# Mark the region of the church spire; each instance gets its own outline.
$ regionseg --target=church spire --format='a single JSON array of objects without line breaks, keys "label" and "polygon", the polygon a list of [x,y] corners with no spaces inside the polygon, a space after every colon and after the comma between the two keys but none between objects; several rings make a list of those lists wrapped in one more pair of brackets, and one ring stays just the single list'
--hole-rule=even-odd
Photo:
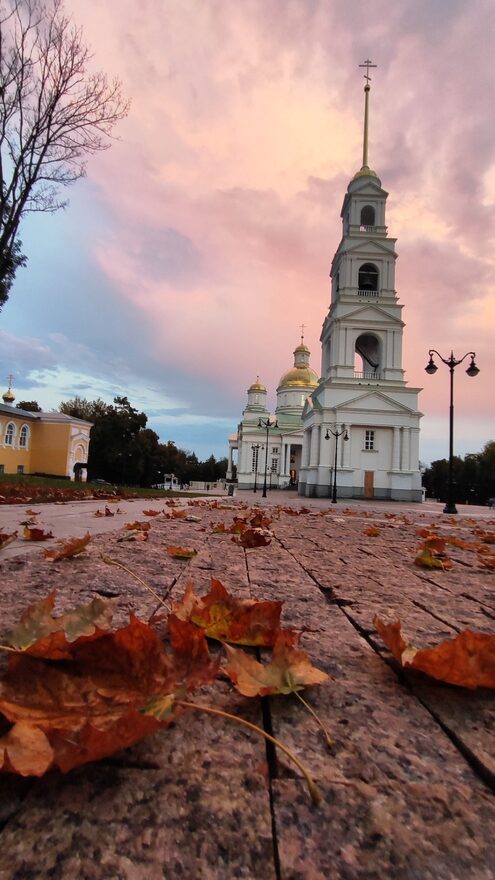
[{"label": "church spire", "polygon": [[366,68],[366,73],[364,77],[366,81],[364,88],[365,99],[364,120],[363,143],[363,152],[362,167],[355,177],[367,175],[372,176],[376,176],[375,172],[370,169],[368,163],[368,147],[369,125],[369,102],[370,84],[371,78],[369,74],[369,68],[377,68],[377,65],[372,63],[370,59],[367,59],[364,63],[359,65],[360,68]]}]

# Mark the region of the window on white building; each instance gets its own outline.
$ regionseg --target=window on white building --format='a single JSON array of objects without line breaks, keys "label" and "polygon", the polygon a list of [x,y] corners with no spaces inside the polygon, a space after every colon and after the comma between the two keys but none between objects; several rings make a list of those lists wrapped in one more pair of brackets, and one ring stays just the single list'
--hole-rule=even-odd
[{"label": "window on white building", "polygon": [[276,473],[277,472],[278,464],[278,458],[272,458],[271,461],[271,471],[272,473]]},{"label": "window on white building", "polygon": [[5,437],[4,441],[6,445],[12,446],[14,442],[15,432],[15,427],[14,423],[10,422],[6,428]]},{"label": "window on white building", "polygon": [[257,470],[258,454],[259,450],[257,448],[253,448],[252,451],[252,459],[251,472],[254,472],[253,473]]},{"label": "window on white building", "polygon": [[365,430],[365,441],[364,450],[375,450],[375,430]]},{"label": "window on white building", "polygon": [[272,454],[278,454],[279,450],[279,448],[277,447],[272,447]]}]

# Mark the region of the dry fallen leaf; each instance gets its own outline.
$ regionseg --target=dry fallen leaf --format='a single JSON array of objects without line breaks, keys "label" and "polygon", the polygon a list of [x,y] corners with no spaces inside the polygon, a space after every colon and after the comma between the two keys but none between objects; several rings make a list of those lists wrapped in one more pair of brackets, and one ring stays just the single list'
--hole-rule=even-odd
[{"label": "dry fallen leaf", "polygon": [[328,679],[327,674],[313,666],[305,653],[293,646],[293,634],[286,635],[282,630],[274,643],[272,661],[264,665],[240,649],[235,649],[228,645],[224,645],[228,660],[225,670],[239,691],[244,695],[250,697],[272,694],[288,694],[300,690],[309,685],[318,684]]},{"label": "dry fallen leaf", "polygon": [[[211,663],[203,633],[191,625],[180,621],[171,621],[173,654],[169,654],[152,628],[131,616],[130,625],[91,642],[80,640],[71,646],[71,661],[46,661],[24,654],[17,654],[10,658],[9,667],[0,687],[0,711],[13,726],[0,740],[0,768],[9,772],[39,776],[55,765],[65,772],[75,767],[112,754],[170,723],[180,711],[174,704],[174,696],[186,693],[200,684],[214,681],[219,664]],[[142,707],[159,698],[162,702],[161,720]],[[168,702],[167,718],[163,711],[163,700]]]},{"label": "dry fallen leaf", "polygon": [[52,532],[47,532],[42,529],[25,525],[23,531],[23,535],[26,540],[33,541],[42,541],[47,540],[54,537],[53,536]]},{"label": "dry fallen leaf", "polygon": [[52,562],[62,559],[75,557],[84,551],[91,539],[91,535],[88,531],[83,537],[79,538],[73,537],[61,542],[58,548],[46,549],[44,551],[44,558]]},{"label": "dry fallen leaf", "polygon": [[192,585],[188,583],[183,600],[173,605],[173,612],[182,619],[190,621],[203,629],[208,637],[236,644],[259,646],[266,645],[273,645],[280,630],[280,618],[282,602],[259,602],[255,600],[244,600],[233,597],[217,579],[212,578],[210,593],[200,598],[194,594]]},{"label": "dry fallen leaf", "polygon": [[237,543],[241,544],[245,548],[253,548],[267,546],[271,543],[271,533],[269,533],[265,530],[257,528],[247,528],[241,532],[238,538],[234,536],[232,540]]},{"label": "dry fallen leaf", "polygon": [[11,533],[4,533],[0,532],[0,550],[7,546],[15,540],[19,532],[15,531]]},{"label": "dry fallen leaf", "polygon": [[70,659],[72,644],[83,638],[88,641],[99,638],[110,629],[115,601],[98,598],[67,613],[54,618],[55,592],[51,592],[48,596],[28,607],[22,614],[19,622],[9,634],[3,638],[4,644],[11,647],[16,651],[47,659]]},{"label": "dry fallen leaf", "polygon": [[172,558],[180,560],[188,560],[192,558],[197,555],[197,551],[193,549],[189,548],[185,548],[178,546],[167,546],[166,551]]},{"label": "dry fallen leaf", "polygon": [[[444,555],[445,554],[436,553],[431,546],[423,546],[418,553],[414,560],[414,564],[419,567],[423,567],[429,569],[434,568],[444,570],[450,570],[453,564],[451,559]],[[444,539],[435,539],[438,541]]]},{"label": "dry fallen leaf", "polygon": [[142,511],[143,515],[149,516],[150,517],[154,517],[159,515],[163,512],[161,510],[157,510],[149,509],[148,510],[144,510]]},{"label": "dry fallen leaf", "polygon": [[375,615],[373,622],[382,639],[395,658],[403,667],[417,669],[436,679],[452,684],[473,689],[479,687],[495,688],[495,636],[465,630],[452,639],[446,640],[432,648],[420,649],[406,642],[402,635],[400,621],[386,623]]},{"label": "dry fallen leaf", "polygon": [[136,521],[133,523],[128,523],[124,525],[124,529],[137,531],[139,530],[144,531],[148,531],[150,528],[150,523],[145,521],[139,522],[141,521]]}]

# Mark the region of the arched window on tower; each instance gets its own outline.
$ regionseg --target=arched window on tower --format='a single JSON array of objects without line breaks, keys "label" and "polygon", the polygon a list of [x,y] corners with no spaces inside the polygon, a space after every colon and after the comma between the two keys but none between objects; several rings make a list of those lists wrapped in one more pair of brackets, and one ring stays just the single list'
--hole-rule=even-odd
[{"label": "arched window on tower", "polygon": [[366,263],[359,268],[358,279],[358,293],[363,295],[372,296],[378,296],[379,273],[377,268],[374,264]]},{"label": "arched window on tower", "polygon": [[360,225],[364,227],[374,227],[375,223],[375,210],[373,206],[367,205],[361,209],[360,221]]},{"label": "arched window on tower", "polygon": [[381,379],[382,360],[381,340],[371,333],[363,333],[356,339],[355,348],[355,359],[354,364],[355,378],[366,379]]}]

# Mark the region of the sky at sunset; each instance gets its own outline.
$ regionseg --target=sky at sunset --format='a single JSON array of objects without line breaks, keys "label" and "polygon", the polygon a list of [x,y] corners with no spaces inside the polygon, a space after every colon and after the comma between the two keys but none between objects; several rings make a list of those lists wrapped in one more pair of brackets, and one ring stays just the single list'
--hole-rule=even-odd
[{"label": "sky at sunset", "polygon": [[68,209],[55,215],[30,215],[20,232],[29,266],[20,271],[0,319],[0,385],[12,371],[17,400],[36,399],[47,410],[76,395],[92,399],[127,395],[164,442],[170,440],[202,457],[227,455],[227,435],[235,430],[246,401],[246,390],[258,374],[269,390],[272,410],[279,378],[292,364],[302,322],[313,368],[320,372],[320,330],[330,304],[329,267],[341,235],[340,211],[347,184],[362,162],[363,78],[357,65],[369,57],[376,63],[371,92],[370,162],[388,192],[387,219],[389,234],[398,239],[397,290],[404,309],[404,364],[408,385],[422,388],[418,406],[423,413],[420,456],[424,462],[448,456],[448,369],[442,365],[434,377],[424,373],[429,347],[459,357],[474,348],[481,373],[471,380],[460,365],[456,371],[456,452],[475,452],[495,436],[493,376],[495,372],[495,168],[493,0],[181,0],[65,0],[94,53],[94,65],[121,79],[132,104],[110,149],[89,161],[87,177],[70,188]]}]

